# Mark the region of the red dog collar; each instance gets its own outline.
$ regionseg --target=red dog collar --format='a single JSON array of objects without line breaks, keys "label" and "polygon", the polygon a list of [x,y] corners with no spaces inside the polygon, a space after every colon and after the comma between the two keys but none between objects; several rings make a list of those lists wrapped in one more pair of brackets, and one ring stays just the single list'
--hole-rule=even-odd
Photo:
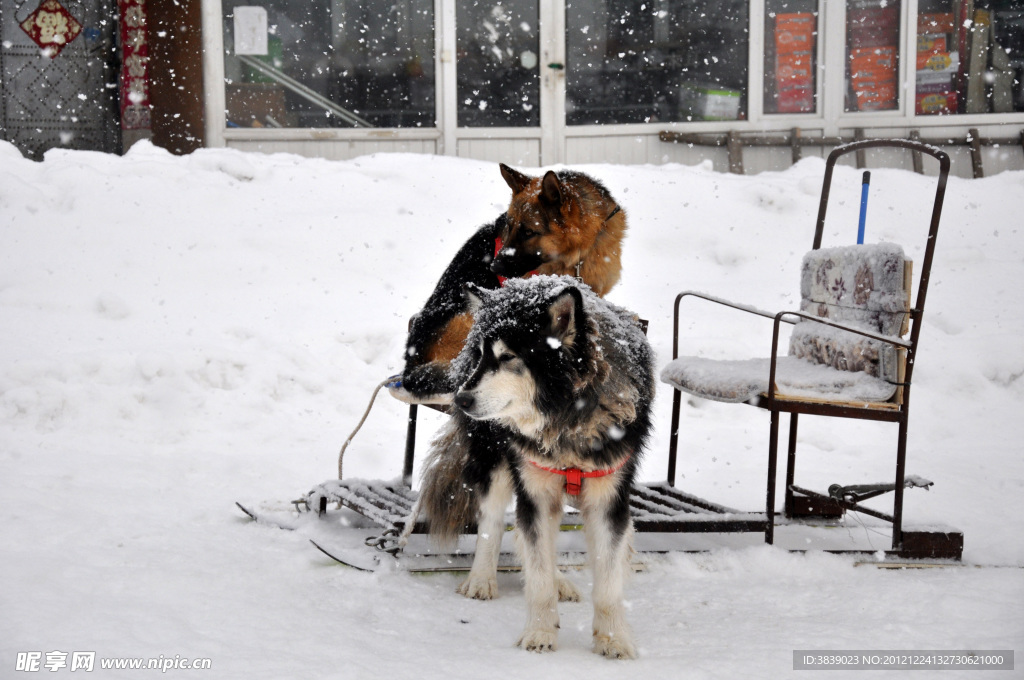
[{"label": "red dog collar", "polygon": [[549,468],[541,465],[528,458],[528,462],[538,469],[551,473],[561,475],[566,477],[566,492],[572,496],[578,496],[581,490],[583,478],[596,478],[610,475],[621,469],[630,458],[628,454],[618,465],[613,468],[584,472],[578,468],[565,468],[561,469]]}]

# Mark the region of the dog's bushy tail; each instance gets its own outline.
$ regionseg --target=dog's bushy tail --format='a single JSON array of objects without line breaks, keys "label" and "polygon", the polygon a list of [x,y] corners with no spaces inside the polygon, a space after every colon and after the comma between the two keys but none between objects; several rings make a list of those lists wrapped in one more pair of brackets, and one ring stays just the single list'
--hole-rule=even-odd
[{"label": "dog's bushy tail", "polygon": [[470,449],[468,439],[464,430],[458,426],[456,418],[450,418],[430,447],[421,481],[419,508],[427,516],[431,539],[442,547],[450,547],[476,518],[477,500],[474,488],[465,481],[463,473],[469,461]]}]

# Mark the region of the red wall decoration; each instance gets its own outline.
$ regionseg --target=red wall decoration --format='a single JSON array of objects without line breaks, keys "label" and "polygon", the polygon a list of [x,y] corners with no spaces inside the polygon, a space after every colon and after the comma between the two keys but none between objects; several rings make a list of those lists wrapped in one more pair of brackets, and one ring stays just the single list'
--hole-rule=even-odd
[{"label": "red wall decoration", "polygon": [[56,0],[43,0],[40,4],[20,25],[27,35],[52,58],[56,58],[64,48],[74,40],[81,32],[83,26]]},{"label": "red wall decoration", "polygon": [[118,0],[122,57],[121,79],[121,127],[125,130],[151,129],[151,112],[149,92],[148,62],[149,58],[146,25],[146,11],[145,0]]}]

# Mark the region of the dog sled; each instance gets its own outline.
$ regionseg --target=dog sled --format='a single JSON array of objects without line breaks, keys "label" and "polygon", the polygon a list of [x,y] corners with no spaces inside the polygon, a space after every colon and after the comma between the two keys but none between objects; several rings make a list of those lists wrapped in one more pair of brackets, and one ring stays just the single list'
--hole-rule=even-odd
[{"label": "dog sled", "polygon": [[[701,550],[766,543],[794,551],[816,550],[868,555],[883,564],[909,561],[952,562],[962,558],[963,533],[946,526],[914,526],[903,522],[904,491],[931,488],[932,481],[908,473],[907,439],[912,378],[950,162],[947,154],[933,147],[909,140],[868,140],[837,147],[827,159],[812,248],[801,264],[801,306],[794,311],[768,312],[689,290],[675,296],[672,360],[661,370],[661,378],[673,391],[667,472],[663,481],[633,485],[630,495],[630,509],[639,553]],[[404,550],[399,538],[404,533],[422,537],[429,527],[416,513],[417,491],[412,487],[420,407],[446,410],[445,406],[410,404],[401,477],[390,481],[343,478],[326,481],[292,504],[290,520],[282,508],[276,514],[239,505],[251,517],[286,529],[336,524],[340,512],[353,512],[366,521],[356,527],[374,532],[359,542],[327,544],[333,538],[322,533],[311,539],[319,550],[339,562],[369,571],[390,564],[412,571],[466,570],[473,556],[470,546],[445,555],[431,554],[426,540]],[[929,156],[940,164],[921,264],[915,267],[898,245],[882,244],[821,247],[834,167],[844,155],[889,147]],[[765,458],[765,503],[763,509],[744,511],[710,501],[676,486],[681,440],[682,394],[751,406],[770,412],[769,443]],[[813,491],[795,483],[799,417],[861,419],[896,427],[893,477],[877,484],[833,484],[824,491]],[[769,355],[761,360],[717,361],[679,355],[682,305],[707,302],[731,311],[763,317],[774,325]],[[782,414],[788,414],[789,428],[781,512],[776,508],[779,438]],[[562,567],[582,564],[584,555],[570,536],[561,554]],[[581,516],[567,510],[561,525],[566,535],[581,527]],[[840,531],[848,513],[856,513],[865,532]],[[506,551],[499,560],[499,569],[517,569],[514,555]],[[791,328],[788,354],[780,355],[783,328]],[[867,500],[892,498],[892,511]],[[879,549],[878,534],[888,536],[889,546]],[[833,284],[854,281],[852,291]],[[916,270],[917,297],[911,305]]]}]

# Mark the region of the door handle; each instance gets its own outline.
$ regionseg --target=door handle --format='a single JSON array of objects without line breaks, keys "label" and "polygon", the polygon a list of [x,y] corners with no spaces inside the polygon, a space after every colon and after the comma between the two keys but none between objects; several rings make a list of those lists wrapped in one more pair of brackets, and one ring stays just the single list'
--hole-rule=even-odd
[{"label": "door handle", "polygon": [[548,67],[555,70],[563,70],[564,68],[564,64],[556,62],[548,63]]}]

